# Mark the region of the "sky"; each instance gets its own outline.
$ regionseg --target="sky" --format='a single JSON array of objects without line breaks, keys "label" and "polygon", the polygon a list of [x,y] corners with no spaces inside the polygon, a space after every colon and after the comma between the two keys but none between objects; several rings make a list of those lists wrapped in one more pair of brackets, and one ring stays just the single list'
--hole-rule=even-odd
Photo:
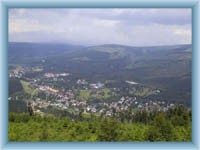
[{"label": "sky", "polygon": [[121,9],[117,8],[113,9],[109,8],[105,9],[83,8],[78,9],[66,8],[58,9],[48,8],[44,9],[18,8],[9,8],[9,17],[8,21],[9,25],[9,42],[14,42],[55,43],[63,43],[79,45],[89,45],[87,46],[106,44],[117,44],[135,46],[147,46],[166,45],[187,44],[191,44],[191,8],[157,8],[153,9],[147,8],[125,8]]}]

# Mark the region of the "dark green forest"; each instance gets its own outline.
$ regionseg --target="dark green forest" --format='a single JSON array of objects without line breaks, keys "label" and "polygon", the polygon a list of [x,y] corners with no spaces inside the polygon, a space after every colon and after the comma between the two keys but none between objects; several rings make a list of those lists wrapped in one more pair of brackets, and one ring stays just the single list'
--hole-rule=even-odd
[{"label": "dark green forest", "polygon": [[22,142],[27,141],[80,141],[122,141],[151,141],[149,142],[158,141],[168,141],[187,142],[191,141],[191,121],[191,111],[186,109],[183,105],[179,105],[165,112],[153,112],[139,111],[133,115],[125,114],[121,114],[121,119],[114,116],[110,117],[105,117],[99,116],[99,117],[92,115],[89,120],[84,119],[84,117],[80,114],[76,120],[66,117],[56,117],[52,115],[46,115],[42,116],[36,114],[32,116],[29,116],[28,113],[9,113],[9,141],[18,141]]},{"label": "dark green forest", "polygon": [[9,81],[9,86],[7,87],[9,87],[8,91],[10,95],[11,95],[22,90],[23,90],[23,88],[20,82],[21,81],[15,78],[10,78]]}]

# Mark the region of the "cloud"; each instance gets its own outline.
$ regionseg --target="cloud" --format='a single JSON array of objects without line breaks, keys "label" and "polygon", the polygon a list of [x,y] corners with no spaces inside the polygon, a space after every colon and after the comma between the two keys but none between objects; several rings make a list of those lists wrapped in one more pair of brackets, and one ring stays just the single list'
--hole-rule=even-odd
[{"label": "cloud", "polygon": [[87,45],[91,45],[115,43],[128,45],[139,46],[162,45],[170,45],[191,43],[191,9],[140,9],[135,9],[9,9],[9,41],[24,42],[52,42],[67,43]]}]

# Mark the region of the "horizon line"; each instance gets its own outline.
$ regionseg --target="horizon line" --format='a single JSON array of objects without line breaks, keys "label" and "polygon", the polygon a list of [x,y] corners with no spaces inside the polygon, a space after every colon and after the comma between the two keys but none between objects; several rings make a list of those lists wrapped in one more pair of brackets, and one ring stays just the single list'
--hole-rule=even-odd
[{"label": "horizon line", "polygon": [[25,41],[23,42],[11,41],[6,42],[9,44],[10,43],[16,43],[21,44],[19,43],[30,44],[52,44],[63,45],[67,45],[80,46],[87,47],[102,46],[112,46],[110,45],[116,46],[120,46],[135,47],[156,47],[171,46],[182,46],[191,45],[192,47],[192,43],[182,43],[184,44],[179,43],[171,45],[156,45],[142,46],[138,46],[130,45],[115,43],[106,43],[102,44],[90,45],[86,45],[82,44],[84,45],[70,43],[58,42],[29,42]]}]

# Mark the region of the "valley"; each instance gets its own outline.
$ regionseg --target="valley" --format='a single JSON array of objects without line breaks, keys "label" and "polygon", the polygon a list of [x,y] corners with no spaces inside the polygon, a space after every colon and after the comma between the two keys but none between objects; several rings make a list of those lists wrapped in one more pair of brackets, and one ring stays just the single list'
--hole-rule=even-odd
[{"label": "valley", "polygon": [[[154,111],[166,111],[170,108],[172,108],[177,104],[183,104],[189,108],[191,105],[191,45],[164,46],[158,47],[134,47],[119,45],[104,45],[88,47],[68,45],[61,45],[21,43],[11,43],[9,49],[9,63],[8,67],[9,77],[9,101],[10,105],[9,109],[12,113],[16,111],[23,112],[26,108],[26,104],[30,101],[35,113],[46,114],[55,114],[59,111],[72,116],[76,116],[81,115],[86,116],[90,114],[95,114],[98,116],[108,116],[119,115],[120,112],[126,112],[130,111],[133,113],[139,110]],[[18,101],[25,105],[19,105],[20,108],[14,108],[13,105]]]}]

